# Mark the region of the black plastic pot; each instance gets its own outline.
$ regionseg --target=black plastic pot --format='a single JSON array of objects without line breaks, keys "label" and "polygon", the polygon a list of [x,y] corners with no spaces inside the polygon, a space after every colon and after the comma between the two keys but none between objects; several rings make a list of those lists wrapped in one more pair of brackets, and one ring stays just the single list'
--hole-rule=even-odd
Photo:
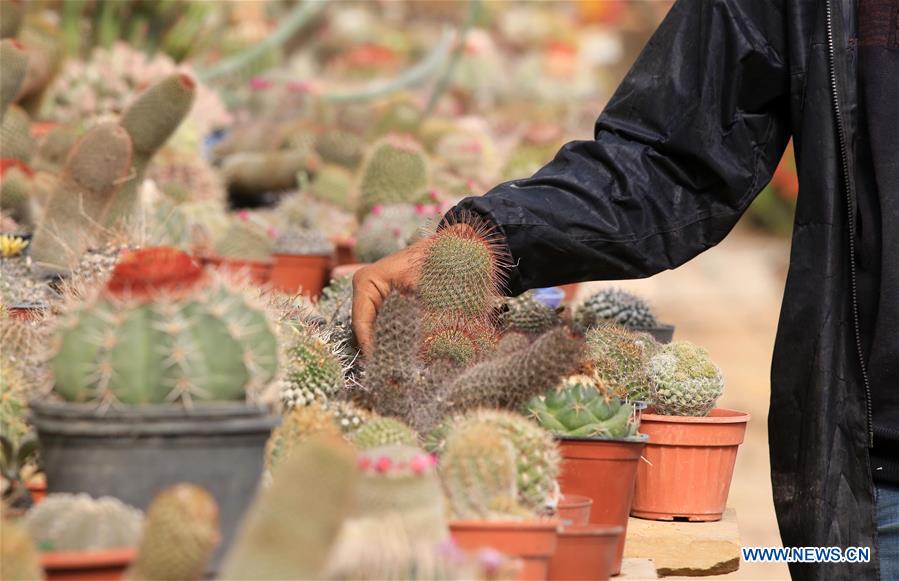
[{"label": "black plastic pot", "polygon": [[672,341],[675,329],[675,326],[671,325],[659,324],[658,326],[652,327],[634,327],[633,330],[639,332],[648,333],[657,341],[664,344],[669,343]]},{"label": "black plastic pot", "polygon": [[180,482],[194,483],[208,490],[218,502],[222,540],[212,561],[210,571],[215,571],[230,543],[242,516],[253,497],[262,472],[265,444],[277,420],[263,409],[236,402],[229,402],[195,405],[189,410],[174,406],[120,406],[101,411],[96,404],[82,404],[33,401],[29,403],[32,419],[40,440],[41,460],[47,478],[48,492],[88,493],[92,496],[112,496],[144,510],[157,493],[167,487]]}]

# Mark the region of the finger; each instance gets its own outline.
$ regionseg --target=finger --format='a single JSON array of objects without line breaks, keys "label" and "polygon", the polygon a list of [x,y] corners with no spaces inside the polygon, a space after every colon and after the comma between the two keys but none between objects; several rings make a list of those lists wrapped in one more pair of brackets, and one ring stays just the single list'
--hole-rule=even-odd
[{"label": "finger", "polygon": [[373,327],[380,301],[380,294],[375,286],[371,284],[367,277],[354,277],[352,312],[352,325],[356,340],[366,358],[371,354]]}]

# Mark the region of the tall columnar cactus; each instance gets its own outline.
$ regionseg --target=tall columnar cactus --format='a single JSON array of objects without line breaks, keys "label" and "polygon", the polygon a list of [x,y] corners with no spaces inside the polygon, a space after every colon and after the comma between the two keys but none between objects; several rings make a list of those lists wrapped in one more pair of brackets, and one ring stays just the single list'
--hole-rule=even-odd
[{"label": "tall columnar cactus", "polygon": [[190,111],[193,104],[196,88],[195,82],[189,75],[179,73],[168,76],[150,87],[136,98],[123,113],[120,123],[132,141],[133,149],[132,167],[129,178],[110,204],[104,216],[104,224],[109,227],[125,224],[134,219],[139,206],[139,189],[148,166],[153,156],[172,135]]},{"label": "tall columnar cactus", "polygon": [[541,334],[561,323],[561,319],[557,310],[543,303],[535,298],[533,291],[529,291],[519,296],[505,300],[505,309],[502,315],[502,321],[507,331],[525,333],[530,335]]},{"label": "tall columnar cactus", "polygon": [[0,523],[0,578],[10,581],[30,581],[43,579],[44,575],[37,548],[26,528],[20,521],[4,519]]},{"label": "tall columnar cactus", "polygon": [[655,327],[658,323],[649,305],[642,299],[630,293],[616,289],[603,289],[588,298],[576,308],[573,314],[573,319],[576,326],[583,331],[607,322],[633,328],[644,328]]},{"label": "tall columnar cactus", "polygon": [[[144,280],[120,293],[104,290],[94,297],[69,304],[60,318],[55,337],[56,349],[51,361],[56,393],[68,401],[118,401],[128,404],[205,401],[240,400],[271,381],[278,369],[278,343],[273,324],[266,310],[250,292],[213,273],[207,273],[206,278],[191,286],[179,286],[169,289]],[[124,268],[143,268],[142,255],[138,252],[121,259],[108,286],[112,287],[119,279],[116,275]],[[135,291],[150,288],[149,294]]]},{"label": "tall columnar cactus", "polygon": [[26,163],[30,161],[35,149],[34,140],[30,132],[31,121],[27,113],[18,106],[12,106],[7,109],[0,125],[0,159],[15,159]]},{"label": "tall columnar cactus", "polygon": [[72,494],[58,493],[51,494],[27,513],[24,522],[30,534],[40,548],[46,551],[78,551],[133,547],[138,544],[144,513],[112,497],[92,498],[86,494]]},{"label": "tall columnar cactus", "polygon": [[325,402],[345,387],[345,374],[343,364],[338,353],[326,338],[309,331],[298,331],[291,339],[292,343],[287,350],[285,360],[285,376],[281,384],[280,397],[282,404],[288,409],[298,406],[304,406],[316,401]]},{"label": "tall columnar cactus", "polygon": [[266,448],[266,468],[274,473],[293,452],[299,445],[313,437],[323,435],[337,437],[341,432],[334,413],[326,409],[319,404],[315,403],[308,406],[294,408],[284,414],[280,425],[273,432],[268,441]]},{"label": "tall columnar cactus", "polygon": [[309,185],[309,192],[318,199],[324,202],[332,204],[344,210],[351,211],[355,209],[353,174],[344,167],[330,164],[324,164],[318,170]]},{"label": "tall columnar cactus", "polygon": [[724,391],[724,380],[720,370],[714,363],[705,350],[691,343],[683,341],[664,345],[650,361],[649,368],[651,391],[650,402],[656,413],[664,415],[683,416],[706,416],[714,407],[717,400]]},{"label": "tall columnar cactus", "polygon": [[154,498],[147,511],[136,559],[128,573],[128,579],[133,581],[184,580],[201,578],[207,563],[220,539],[218,506],[212,495],[202,488],[188,483],[180,483],[164,490]]},{"label": "tall columnar cactus", "polygon": [[294,188],[298,185],[297,174],[302,171],[315,172],[320,164],[319,158],[305,150],[283,150],[267,152],[245,152],[232,154],[225,159],[222,165],[222,174],[229,190],[244,194],[251,195]]},{"label": "tall columnar cactus", "polygon": [[632,420],[633,408],[616,397],[607,397],[597,389],[590,377],[575,376],[568,379],[558,388],[545,395],[534,398],[527,405],[529,413],[546,429],[561,436],[603,439],[612,438],[626,438],[636,435],[636,425]]},{"label": "tall columnar cactus", "polygon": [[215,251],[221,257],[244,260],[265,261],[270,260],[275,244],[274,232],[265,226],[261,221],[245,215],[239,215],[233,218],[229,227],[215,243]]},{"label": "tall columnar cactus", "polygon": [[639,334],[617,325],[605,323],[588,331],[586,336],[588,349],[588,365],[602,382],[604,389],[619,398],[634,401],[648,401],[650,382],[647,368],[651,357],[659,347],[653,338],[647,334]]},{"label": "tall columnar cactus", "polygon": [[351,434],[350,441],[360,449],[364,450],[391,445],[418,446],[418,434],[403,422],[394,418],[376,418],[369,421]]},{"label": "tall columnar cactus", "polygon": [[[338,439],[312,439],[299,447],[285,463],[270,488],[261,492],[245,518],[237,539],[224,564],[220,576],[223,580],[271,580],[320,578],[326,561],[343,522],[353,509],[359,476],[354,452],[349,445]],[[297,494],[298,486],[302,486],[302,494]]]},{"label": "tall columnar cactus", "polygon": [[[503,520],[533,516],[531,512],[518,505],[517,475],[515,449],[498,428],[486,423],[479,423],[462,430],[454,430],[448,439],[440,461],[440,474],[450,514],[455,520]],[[508,511],[509,507],[517,507],[514,511]]]},{"label": "tall columnar cactus", "polygon": [[0,43],[0,122],[4,118],[8,107],[14,100],[19,92],[27,71],[28,58],[22,46],[14,40],[4,38]]},{"label": "tall columnar cactus", "polygon": [[357,215],[364,218],[375,206],[401,203],[414,203],[426,201],[429,181],[429,167],[426,155],[420,145],[411,138],[391,134],[373,144],[361,168],[361,177],[358,187]]},{"label": "tall columnar cactus", "polygon": [[106,209],[128,175],[132,159],[131,141],[126,131],[114,123],[103,123],[92,128],[73,147],[44,211],[43,218],[34,234],[29,254],[37,265],[50,271],[61,272],[68,271],[90,245],[95,242],[97,230]]}]

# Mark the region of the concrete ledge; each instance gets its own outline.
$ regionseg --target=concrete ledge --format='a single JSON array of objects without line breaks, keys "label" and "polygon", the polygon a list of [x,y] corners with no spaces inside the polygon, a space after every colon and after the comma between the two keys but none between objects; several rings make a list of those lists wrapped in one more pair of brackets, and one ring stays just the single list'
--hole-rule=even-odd
[{"label": "concrete ledge", "polygon": [[629,519],[624,555],[625,559],[640,558],[653,560],[659,576],[702,576],[719,575],[736,571],[740,564],[740,543],[736,515],[734,509],[727,509],[721,521],[704,523],[654,521],[635,518]]}]

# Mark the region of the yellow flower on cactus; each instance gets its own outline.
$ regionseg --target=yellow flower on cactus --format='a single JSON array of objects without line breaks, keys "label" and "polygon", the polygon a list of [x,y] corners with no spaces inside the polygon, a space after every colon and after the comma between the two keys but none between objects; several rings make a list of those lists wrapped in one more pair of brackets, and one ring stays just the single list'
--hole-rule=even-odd
[{"label": "yellow flower on cactus", "polygon": [[6,234],[2,234],[0,237],[0,256],[7,258],[17,256],[28,246],[29,241],[19,237]]}]

